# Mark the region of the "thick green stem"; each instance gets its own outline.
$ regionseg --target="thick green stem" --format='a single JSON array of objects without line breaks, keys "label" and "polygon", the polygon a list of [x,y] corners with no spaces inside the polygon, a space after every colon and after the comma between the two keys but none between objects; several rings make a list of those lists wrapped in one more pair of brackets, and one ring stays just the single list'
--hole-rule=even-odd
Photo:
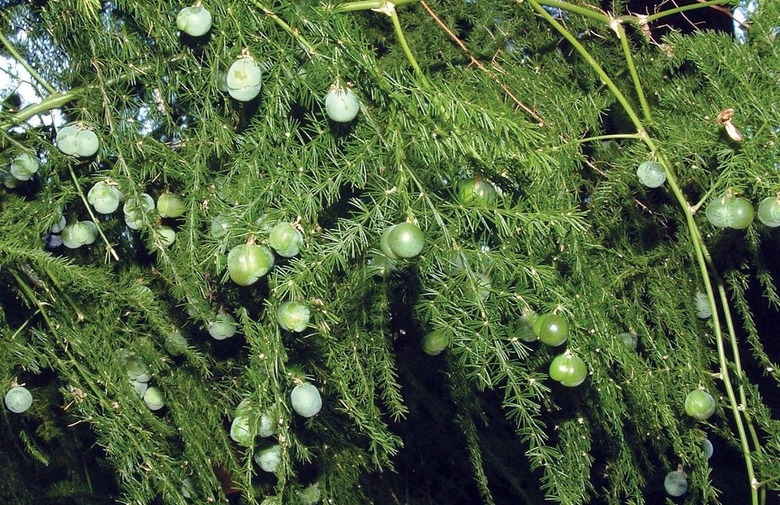
[{"label": "thick green stem", "polygon": [[56,94],[57,90],[38,74],[20,54],[5,36],[0,31],[0,41],[6,49],[11,55],[39,84],[45,88],[48,93],[52,94]]},{"label": "thick green stem", "polygon": [[573,4],[569,2],[557,0],[539,0],[539,4],[557,8],[587,17],[599,22],[609,25],[611,21],[610,17],[602,11],[594,8]]},{"label": "thick green stem", "polygon": [[407,59],[415,71],[416,74],[421,81],[425,86],[429,86],[427,80],[415,58],[412,53],[404,35],[398,16],[395,9],[395,4],[391,2],[385,2],[385,5],[381,8],[377,10],[390,16],[396,34],[402,47]]},{"label": "thick green stem", "polygon": [[10,117],[8,121],[0,124],[0,129],[4,130],[27,120],[34,116],[47,112],[53,109],[61,107],[76,98],[81,91],[77,89],[64,93],[55,93],[50,95],[40,102],[35,104],[31,104]]},{"label": "thick green stem", "polygon": [[[658,146],[648,134],[642,122],[626,98],[598,63],[575,37],[542,8],[539,0],[529,0],[534,9],[543,17],[565,38],[569,41],[607,86],[624,109],[636,128],[642,140],[652,152],[656,153],[667,174],[667,183],[682,209],[694,250],[696,261],[702,277],[713,314],[713,323],[719,361],[721,379],[724,384],[741,445],[747,473],[751,486],[751,499],[753,505],[758,505],[759,499],[752,459],[750,443],[745,428],[745,423],[750,424],[750,418],[746,413],[748,407],[744,401],[738,403],[729,373],[729,362],[726,356],[725,339],[717,309],[715,293],[711,278],[719,279],[718,275],[708,258],[706,247],[693,216],[693,212],[677,181],[672,165],[659,151]],[[736,335],[733,326],[729,325],[728,337],[731,343],[732,349],[736,349]],[[725,314],[730,314],[728,300],[721,300]],[[737,365],[737,370],[741,372],[740,358],[737,353],[733,358]],[[609,20],[612,28],[616,20]],[[751,425],[750,432],[755,433]],[[754,436],[754,443],[758,442]],[[544,4],[551,5],[548,1]]]},{"label": "thick green stem", "polygon": [[[363,10],[377,10],[382,8],[386,4],[386,0],[364,0],[360,1],[350,2],[339,4],[333,8],[333,12],[339,13],[360,11]],[[417,2],[420,0],[398,0],[392,3],[396,6]]]},{"label": "thick green stem", "polygon": [[[650,138],[644,127],[642,122],[627,99],[614,82],[576,37],[571,33],[549,13],[541,7],[541,3],[537,0],[529,0],[532,7],[556,29],[575,49],[585,60],[597,74],[612,93],[626,112],[632,123],[636,126],[639,137],[645,141]],[[601,19],[611,26],[612,20],[606,16],[602,16]],[[555,2],[556,6],[568,6],[567,2]],[[554,5],[549,1],[545,1],[544,5]],[[588,12],[597,12],[588,9]]]},{"label": "thick green stem", "polygon": [[[693,218],[693,213],[687,204],[675,177],[667,177],[667,181],[683,207],[684,212],[699,269],[712,313],[712,323],[718,355],[718,365],[720,369],[720,377],[726,390],[726,394],[742,448],[742,454],[745,459],[745,466],[751,486],[750,492],[752,505],[758,505],[758,491],[751,485],[756,481],[750,447],[742,418],[747,405],[738,403],[731,380],[726,357],[725,339],[721,327],[720,317],[715,299],[715,292],[711,278],[716,279],[720,291],[722,284],[700,232]],[[729,337],[734,353],[734,361],[739,363],[739,352],[736,347],[736,335],[730,326]],[[728,300],[720,300],[725,314],[730,314]],[[668,162],[662,158],[662,163],[668,166]],[[751,421],[746,416],[746,423]]]}]

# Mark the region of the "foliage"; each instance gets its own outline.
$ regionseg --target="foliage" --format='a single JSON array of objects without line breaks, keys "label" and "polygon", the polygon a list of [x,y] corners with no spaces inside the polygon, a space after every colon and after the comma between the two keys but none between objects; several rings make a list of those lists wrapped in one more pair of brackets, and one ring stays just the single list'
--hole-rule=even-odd
[{"label": "foliage", "polygon": [[[702,209],[721,195],[741,195],[754,203],[779,193],[778,2],[762,1],[751,17],[745,44],[727,32],[703,29],[661,31],[668,16],[729,6],[718,0],[638,16],[617,1],[604,10],[578,0],[478,1],[204,2],[214,21],[206,35],[193,37],[176,29],[180,4],[162,0],[70,1],[8,2],[1,12],[3,51],[26,70],[10,80],[36,89],[33,101],[8,88],[0,113],[0,159],[6,168],[21,154],[35,155],[42,166],[25,182],[6,172],[0,200],[0,379],[3,393],[15,383],[31,383],[35,407],[25,414],[4,416],[18,447],[43,464],[55,453],[79,451],[80,443],[46,444],[42,441],[84,437],[68,427],[87,425],[115,476],[119,503],[305,503],[303,489],[316,483],[324,503],[391,502],[378,496],[415,440],[410,431],[453,429],[484,503],[531,502],[539,495],[558,503],[651,503],[663,500],[663,476],[681,467],[690,486],[678,503],[720,503],[722,488],[700,447],[706,436],[726,453],[740,455],[739,499],[756,505],[776,497],[780,484],[777,407],[769,402],[778,387],[777,349],[767,317],[777,317],[777,231],[757,221],[745,230],[715,228]],[[242,272],[250,281],[238,286],[228,274],[228,252],[239,244],[269,245],[269,233],[282,221],[303,236],[275,254],[272,268]],[[404,221],[418,225],[424,236],[422,253],[393,259],[380,244],[383,231]],[[552,359],[565,352],[576,355],[589,369],[585,382],[568,388],[547,377]],[[273,439],[257,436],[248,448],[231,439],[231,423],[242,400],[250,434],[258,433],[263,412],[279,418]],[[361,103],[356,119],[339,123],[326,115],[324,99],[331,88],[350,89]],[[233,63],[251,57],[262,72],[258,98],[236,100]],[[562,315],[569,331],[560,348],[535,341],[530,327],[540,314]],[[89,189],[101,181],[120,190],[125,210],[98,214],[87,200]],[[323,409],[307,419],[293,411],[289,393],[308,381],[322,394]],[[100,139],[95,156],[63,148],[57,134],[67,123]],[[685,397],[696,388],[709,392],[718,404],[713,416],[701,421],[685,415]],[[94,222],[94,242],[74,249],[58,240],[64,223]],[[278,309],[287,302],[300,302],[310,313],[304,331],[287,331],[278,323]],[[668,177],[662,187],[648,188],[637,177],[637,167],[648,160],[660,164]],[[272,442],[281,446],[281,464],[272,475],[259,469],[253,457]],[[143,196],[178,195],[175,218],[138,203]],[[435,356],[423,354],[422,339],[433,331],[444,332],[447,350]],[[138,393],[150,385],[163,392],[165,407],[152,411]],[[486,197],[461,187],[476,181],[496,188]],[[235,318],[235,337],[212,324]],[[65,498],[81,476],[58,483]],[[627,331],[639,337],[636,350],[622,341]]]}]

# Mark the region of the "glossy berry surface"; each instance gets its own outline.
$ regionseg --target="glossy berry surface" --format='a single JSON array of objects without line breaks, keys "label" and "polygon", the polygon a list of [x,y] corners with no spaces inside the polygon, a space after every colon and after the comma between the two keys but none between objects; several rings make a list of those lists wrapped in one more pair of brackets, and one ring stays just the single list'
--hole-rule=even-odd
[{"label": "glossy berry surface", "polygon": [[535,324],[536,332],[540,341],[548,345],[555,346],[561,345],[567,340],[569,332],[569,324],[565,317],[559,314],[552,313],[542,314]]},{"label": "glossy berry surface", "polygon": [[699,420],[707,420],[715,411],[716,407],[716,403],[713,397],[705,391],[697,389],[690,392],[686,397],[684,405],[686,414]]},{"label": "glossy berry surface", "polygon": [[408,259],[419,255],[423,248],[425,243],[425,236],[419,227],[413,223],[405,222],[393,226],[387,236],[387,246],[395,257]]},{"label": "glossy berry surface", "polygon": [[708,221],[714,226],[720,228],[745,229],[751,224],[755,216],[755,210],[750,201],[743,197],[728,195],[724,195],[711,201],[706,208],[705,214]]},{"label": "glossy berry surface", "polygon": [[9,172],[17,181],[27,181],[31,179],[34,174],[38,172],[40,164],[37,158],[27,153],[23,153],[15,158],[11,163],[9,168]]},{"label": "glossy berry surface", "polygon": [[96,239],[98,233],[97,230],[97,226],[91,221],[80,221],[67,225],[62,231],[61,236],[63,245],[70,249],[76,249],[84,245],[92,244]]},{"label": "glossy berry surface", "polygon": [[473,178],[461,182],[459,188],[458,196],[461,203],[465,205],[476,206],[478,205],[487,206],[493,205],[496,201],[498,196],[495,187],[490,182],[480,178]]},{"label": "glossy berry surface", "polygon": [[310,310],[308,306],[302,303],[296,302],[284,302],[279,307],[277,313],[277,321],[282,328],[289,331],[300,332],[304,331],[308,324],[310,319]]},{"label": "glossy berry surface", "polygon": [[672,471],[665,476],[664,483],[664,487],[666,491],[670,496],[677,497],[684,495],[687,492],[688,486],[687,476],[681,471]]},{"label": "glossy berry surface", "polygon": [[231,249],[228,254],[227,261],[229,277],[237,284],[243,286],[247,286],[253,284],[260,278],[267,274],[274,263],[273,253],[266,247],[253,244],[241,244]]},{"label": "glossy berry surface", "polygon": [[640,182],[647,187],[652,188],[656,188],[662,186],[666,180],[666,174],[664,168],[660,163],[653,161],[645,161],[638,166],[637,171],[637,176]]},{"label": "glossy berry surface", "polygon": [[303,236],[300,231],[291,224],[286,222],[280,222],[273,227],[269,233],[268,245],[279,255],[288,258],[296,256],[299,252],[303,244]]},{"label": "glossy berry surface", "polygon": [[227,313],[221,312],[208,324],[208,332],[215,340],[222,340],[233,337],[237,331],[237,324],[235,318]]},{"label": "glossy berry surface", "polygon": [[147,389],[143,396],[143,400],[146,404],[149,409],[155,411],[160,409],[165,406],[165,400],[161,390],[159,388],[152,386]]},{"label": "glossy berry surface", "polygon": [[587,375],[587,367],[583,361],[578,357],[570,352],[556,356],[552,361],[549,368],[549,374],[552,379],[567,387],[574,387],[580,385],[585,379]]},{"label": "glossy berry surface", "polygon": [[164,218],[177,218],[183,215],[186,209],[186,205],[182,197],[175,193],[163,193],[158,198],[156,206],[160,216]]},{"label": "glossy berry surface", "polygon": [[758,207],[757,216],[761,223],[768,227],[774,228],[780,226],[780,199],[777,197],[768,197],[761,200]]},{"label": "glossy berry surface", "polygon": [[450,338],[448,334],[442,330],[434,330],[425,335],[422,340],[422,348],[425,353],[432,356],[437,355],[444,351],[450,345]]},{"label": "glossy berry surface", "polygon": [[4,402],[8,410],[14,413],[22,413],[28,410],[32,404],[33,399],[32,395],[28,389],[22,386],[17,386],[10,389],[5,395]]},{"label": "glossy berry surface", "polygon": [[231,423],[230,432],[230,437],[238,444],[245,447],[249,447],[252,445],[254,437],[252,435],[250,430],[248,417],[243,416],[235,416]]},{"label": "glossy berry surface", "polygon": [[281,448],[279,444],[274,444],[269,447],[262,449],[255,454],[254,460],[260,467],[263,471],[271,473],[275,472],[281,461]]},{"label": "glossy berry surface", "polygon": [[120,204],[123,196],[120,190],[114,185],[103,181],[99,181],[92,186],[87,195],[88,202],[94,207],[95,211],[101,214],[110,214],[116,211]]}]

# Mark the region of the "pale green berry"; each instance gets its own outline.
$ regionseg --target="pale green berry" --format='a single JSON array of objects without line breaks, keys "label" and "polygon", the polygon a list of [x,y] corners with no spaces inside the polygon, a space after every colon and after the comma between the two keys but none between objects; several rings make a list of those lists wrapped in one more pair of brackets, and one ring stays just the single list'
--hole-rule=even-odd
[{"label": "pale green berry", "polygon": [[114,185],[103,181],[99,181],[93,185],[87,195],[87,200],[95,209],[98,213],[105,214],[110,214],[117,210],[123,196],[120,190]]},{"label": "pale green berry", "polygon": [[70,249],[75,249],[85,245],[91,244],[96,240],[97,234],[97,227],[92,221],[81,221],[67,225],[62,231],[61,236],[63,244]]},{"label": "pale green berry", "polygon": [[157,206],[158,213],[164,218],[177,218],[183,215],[186,209],[186,204],[180,195],[173,193],[164,193],[158,197]]},{"label": "pale green berry", "polygon": [[278,422],[278,416],[274,410],[269,409],[261,413],[260,421],[258,429],[258,435],[265,438],[271,436],[276,433]]},{"label": "pale green berry", "polygon": [[637,176],[641,183],[646,186],[652,188],[660,187],[666,180],[666,173],[663,167],[660,163],[653,161],[645,161],[638,166],[637,171]]},{"label": "pale green berry", "polygon": [[279,307],[277,313],[277,321],[282,328],[289,331],[298,332],[303,332],[309,323],[310,315],[310,310],[308,306],[302,303],[296,302],[284,302]]},{"label": "pale green berry", "polygon": [[193,37],[200,37],[209,31],[212,25],[212,15],[207,9],[201,6],[196,5],[182,8],[177,15],[176,22],[177,28],[183,32]]},{"label": "pale green berry", "polygon": [[233,62],[226,75],[226,82],[229,94],[235,99],[241,101],[248,101],[253,99],[259,94],[262,83],[262,71],[256,61],[250,57],[242,57]]},{"label": "pale green berry", "polygon": [[280,222],[271,229],[268,241],[269,245],[282,257],[292,257],[298,254],[303,243],[303,237],[300,231],[291,224],[286,222]]},{"label": "pale green berry", "polygon": [[250,430],[248,417],[240,416],[234,418],[231,424],[230,433],[230,437],[241,446],[248,447],[252,446],[254,438]]},{"label": "pale green berry", "polygon": [[56,138],[56,144],[60,151],[67,155],[75,155],[77,151],[77,139],[78,129],[73,125],[66,125],[58,130]]},{"label": "pale green berry", "polygon": [[210,233],[212,238],[216,239],[220,239],[226,236],[229,230],[230,224],[230,219],[225,215],[221,214],[214,217],[211,222],[210,227]]},{"label": "pale green berry", "polygon": [[220,312],[213,321],[210,322],[208,326],[208,332],[215,340],[222,340],[233,337],[237,330],[237,324],[235,318],[228,313]]},{"label": "pale green berry", "polygon": [[174,331],[166,337],[164,344],[166,351],[173,356],[178,356],[183,355],[189,344],[187,340],[182,333],[178,331]]},{"label": "pale green berry", "polygon": [[325,109],[326,113],[331,120],[344,123],[352,121],[357,115],[359,111],[360,105],[358,98],[350,89],[344,88],[332,87],[325,96]]},{"label": "pale green berry", "polygon": [[311,417],[317,414],[322,409],[322,400],[318,389],[310,383],[305,382],[295,386],[291,394],[291,402],[294,411],[304,417]]},{"label": "pale green berry", "polygon": [[5,395],[4,400],[6,406],[12,413],[23,413],[29,409],[33,400],[32,395],[29,390],[22,386],[17,386],[10,389]]},{"label": "pale green berry", "polygon": [[278,443],[261,450],[256,453],[254,457],[255,462],[261,467],[261,469],[267,472],[272,473],[276,471],[281,461],[281,448]]},{"label": "pale green berry", "polygon": [[18,156],[11,162],[9,170],[10,174],[19,181],[27,181],[32,178],[33,175],[38,172],[40,164],[37,158],[27,153],[23,153]]},{"label": "pale green berry", "polygon": [[165,406],[165,400],[161,390],[157,387],[153,386],[147,389],[143,396],[143,400],[146,404],[150,410],[157,411]]},{"label": "pale green berry", "polygon": [[160,244],[164,247],[170,246],[174,243],[176,236],[175,230],[168,226],[162,225],[157,228],[157,237]]},{"label": "pale green berry", "polygon": [[99,140],[97,135],[92,129],[81,129],[76,136],[76,150],[75,155],[79,157],[90,157],[97,153],[99,146]]}]

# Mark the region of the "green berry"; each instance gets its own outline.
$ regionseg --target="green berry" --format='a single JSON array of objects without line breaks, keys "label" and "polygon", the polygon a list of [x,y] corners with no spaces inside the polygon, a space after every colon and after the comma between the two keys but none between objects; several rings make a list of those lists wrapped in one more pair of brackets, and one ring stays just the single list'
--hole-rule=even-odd
[{"label": "green berry", "polygon": [[10,164],[9,172],[13,177],[19,181],[27,181],[31,179],[34,174],[38,172],[40,164],[37,158],[27,153],[23,153],[16,157]]},{"label": "green berry", "polygon": [[277,313],[277,321],[282,328],[289,331],[298,332],[303,332],[309,323],[310,315],[310,310],[308,306],[302,303],[296,302],[284,302],[279,307]]},{"label": "green berry", "polygon": [[228,89],[228,93],[235,99],[239,101],[248,101],[253,99],[259,94],[262,83],[262,71],[256,61],[250,57],[241,57],[232,63],[226,75],[226,84]]},{"label": "green berry", "polygon": [[287,258],[296,256],[299,252],[300,248],[303,244],[303,237],[300,231],[291,224],[286,222],[280,222],[272,228],[269,234],[268,244],[273,249],[281,256]]},{"label": "green berry", "polygon": [[76,249],[84,245],[92,244],[96,239],[98,233],[96,225],[91,221],[81,221],[67,225],[62,231],[61,236],[63,245],[70,249]]},{"label": "green berry", "polygon": [[183,32],[193,37],[199,37],[207,33],[210,29],[212,25],[212,15],[206,8],[196,5],[197,6],[186,7],[182,8],[177,15],[176,20],[177,28]]},{"label": "green berry", "polygon": [[637,171],[637,176],[641,183],[646,186],[652,188],[660,187],[666,180],[666,173],[663,167],[660,163],[653,161],[645,161],[638,166]]},{"label": "green berry", "polygon": [[161,217],[166,218],[177,218],[183,215],[186,209],[186,205],[182,197],[174,193],[164,193],[159,196],[156,207]]},{"label": "green berry", "polygon": [[228,273],[232,281],[242,286],[248,286],[254,283],[260,278],[266,275],[272,267],[274,263],[274,257],[272,252],[266,247],[253,244],[241,244],[231,249],[227,256]]},{"label": "green berry", "polygon": [[246,447],[252,446],[254,438],[250,430],[248,417],[238,416],[232,420],[230,431],[230,438],[240,445]]},{"label": "green berry", "polygon": [[304,382],[296,386],[291,393],[291,402],[294,411],[304,417],[312,417],[318,413],[322,407],[322,400],[318,389],[312,383]]},{"label": "green berry", "polygon": [[357,115],[359,111],[360,105],[358,98],[350,89],[344,88],[332,87],[325,96],[325,112],[332,121],[344,123],[352,121]]},{"label": "green berry", "polygon": [[222,340],[233,337],[237,331],[237,324],[235,318],[231,315],[221,311],[208,325],[208,332],[215,340]]},{"label": "green berry", "polygon": [[269,447],[263,449],[257,452],[254,457],[254,461],[258,464],[263,471],[271,473],[276,471],[281,461],[281,448],[279,444],[274,444]]},{"label": "green berry", "polygon": [[4,400],[6,406],[12,413],[22,413],[28,410],[32,403],[33,399],[32,395],[26,387],[17,386],[10,389],[5,395]]},{"label": "green berry", "polygon": [[165,400],[161,390],[153,385],[147,389],[143,396],[143,400],[146,404],[150,410],[157,411],[165,406]]},{"label": "green berry", "polygon": [[433,356],[437,355],[444,351],[450,345],[450,336],[443,330],[438,329],[428,333],[422,338],[422,345],[423,351],[427,354]]},{"label": "green berry", "polygon": [[698,420],[706,420],[716,411],[716,403],[713,397],[705,391],[698,389],[690,392],[686,397],[684,405],[686,414]]},{"label": "green berry", "polygon": [[116,211],[121,201],[123,196],[120,190],[113,184],[103,181],[99,181],[93,185],[87,195],[87,200],[95,209],[99,214],[110,214]]},{"label": "green berry", "polygon": [[387,238],[387,245],[394,256],[401,258],[412,258],[420,254],[425,244],[425,237],[422,231],[415,223],[405,222],[393,226],[389,232]]}]

